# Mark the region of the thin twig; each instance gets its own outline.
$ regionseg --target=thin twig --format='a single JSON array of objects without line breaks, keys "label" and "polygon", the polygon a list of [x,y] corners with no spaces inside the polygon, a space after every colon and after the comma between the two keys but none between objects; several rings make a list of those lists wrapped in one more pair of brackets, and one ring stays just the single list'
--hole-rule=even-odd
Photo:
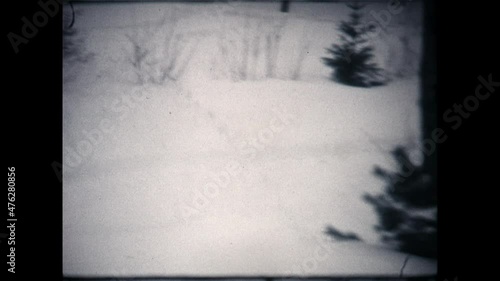
[{"label": "thin twig", "polygon": [[70,0],[69,4],[71,8],[72,14],[72,18],[71,22],[68,27],[68,28],[72,28],[73,24],[74,26],[75,20],[75,13],[73,5],[71,1]]},{"label": "thin twig", "polygon": [[410,255],[408,255],[405,259],[403,264],[400,270],[399,278],[402,278],[403,276],[403,271],[410,257]]}]

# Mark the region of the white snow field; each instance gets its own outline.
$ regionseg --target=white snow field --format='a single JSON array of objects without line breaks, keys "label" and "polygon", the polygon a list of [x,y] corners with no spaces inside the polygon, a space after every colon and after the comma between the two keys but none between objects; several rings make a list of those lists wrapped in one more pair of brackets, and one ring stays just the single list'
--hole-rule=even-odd
[{"label": "white snow field", "polygon": [[[327,54],[324,49],[337,40],[336,25],[348,16],[346,7],[339,3],[293,3],[289,14],[279,13],[279,3],[182,4],[178,3],[120,4],[75,4],[77,15],[74,28],[84,40],[79,49],[92,54],[94,58],[84,63],[65,62],[63,117],[64,164],[63,185],[63,267],[65,276],[308,276],[398,276],[407,255],[382,246],[374,229],[378,215],[360,197],[365,193],[379,193],[385,184],[372,174],[374,165],[395,168],[389,152],[396,145],[417,146],[419,137],[419,79],[417,75],[420,46],[420,4],[410,3],[398,14],[392,16],[386,32],[373,39],[381,65],[396,73],[405,73],[386,86],[367,89],[350,87],[329,81],[330,70],[319,59]],[[169,72],[170,78],[161,83],[138,83],[136,73],[128,60],[134,51],[126,36],[140,40],[140,46],[150,51],[150,77],[157,77],[158,65],[172,62],[172,53],[178,59]],[[436,260],[411,256],[404,269],[404,276],[436,274]],[[322,233],[327,225],[358,234],[364,242],[336,242]],[[163,37],[176,39],[174,51],[165,51]],[[368,5],[367,10],[382,11],[386,3]]]}]

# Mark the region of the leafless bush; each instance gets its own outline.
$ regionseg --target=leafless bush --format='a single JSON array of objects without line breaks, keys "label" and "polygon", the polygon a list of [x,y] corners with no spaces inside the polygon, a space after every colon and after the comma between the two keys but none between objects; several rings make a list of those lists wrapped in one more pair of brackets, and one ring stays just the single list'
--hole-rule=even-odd
[{"label": "leafless bush", "polygon": [[255,80],[261,78],[271,78],[276,77],[277,60],[280,40],[282,36],[283,28],[286,23],[286,17],[281,15],[276,16],[276,14],[268,15],[253,14],[248,12],[228,11],[219,16],[222,23],[219,31],[218,42],[220,59],[214,64],[223,76],[229,77],[233,80]]},{"label": "leafless bush", "polygon": [[85,37],[74,25],[76,15],[81,15],[80,11],[74,9],[72,5],[71,8],[67,7],[63,7],[67,10],[71,11],[71,17],[63,17],[63,29],[62,33],[63,49],[63,78],[66,83],[77,77],[82,65],[88,62],[94,58],[95,54],[86,50]]},{"label": "leafless bush", "polygon": [[291,75],[291,79],[294,80],[299,80],[301,75],[301,71],[303,64],[304,61],[308,53],[310,45],[310,33],[307,32],[307,26],[304,26],[303,32],[301,37],[300,48],[299,53],[295,62],[293,66],[292,65],[293,69]]},{"label": "leafless bush", "polygon": [[168,81],[176,81],[184,72],[189,62],[193,56],[199,42],[199,34],[177,34],[176,29],[179,18],[176,10],[171,13],[167,14],[157,23],[149,23],[144,26],[140,26],[133,32],[125,35],[131,46],[126,59],[131,66],[136,76],[136,82],[140,84],[145,84],[149,83],[156,84],[162,84]]},{"label": "leafless bush", "polygon": [[[264,78],[300,79],[303,64],[309,52],[311,35],[307,23],[303,22],[302,30],[292,30],[300,34],[292,40],[299,40],[293,47],[282,43],[284,36],[293,36],[290,28],[288,14],[280,13],[270,13],[258,14],[246,11],[247,12],[233,11],[224,11],[218,16],[221,23],[218,38],[219,57],[214,60],[213,68],[218,70],[218,74],[224,77],[229,77],[232,81],[247,80],[256,80]],[[294,55],[282,59],[283,55],[289,53]],[[278,69],[286,69],[286,72],[278,73]],[[285,48],[296,48],[291,50]]]}]

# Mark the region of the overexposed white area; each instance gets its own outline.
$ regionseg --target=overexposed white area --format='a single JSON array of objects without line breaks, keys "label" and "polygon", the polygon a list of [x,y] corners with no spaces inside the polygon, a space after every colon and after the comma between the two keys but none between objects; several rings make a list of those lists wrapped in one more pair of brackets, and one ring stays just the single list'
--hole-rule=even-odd
[{"label": "overexposed white area", "polygon": [[[279,3],[209,3],[75,4],[77,15],[74,27],[83,39],[81,48],[95,56],[85,63],[65,64],[63,107],[64,169],[63,180],[63,269],[66,276],[185,276],[262,275],[398,275],[407,255],[382,246],[374,229],[378,215],[360,197],[365,193],[379,193],[385,184],[371,173],[375,164],[390,169],[396,166],[388,152],[397,145],[417,147],[420,127],[418,62],[420,58],[421,7],[419,3],[407,4],[400,14],[393,15],[384,32],[373,38],[379,64],[394,73],[405,73],[385,86],[367,89],[345,86],[329,80],[331,70],[321,62],[327,47],[338,41],[337,24],[348,17],[348,10],[343,3],[292,3],[290,14],[279,13]],[[126,35],[139,34],[151,36],[144,44],[162,45],[154,39],[171,30],[180,41],[179,61],[173,74],[176,79],[160,84],[134,83],[134,72],[127,59],[132,50]],[[266,56],[260,50],[265,48],[268,30],[278,30],[281,37],[276,50],[276,69],[272,78],[266,77]],[[437,261],[411,256],[404,270],[405,275],[435,274]],[[327,225],[358,234],[364,242],[334,242],[322,233]],[[255,43],[245,56],[224,56],[221,43],[231,52],[245,49],[245,37]],[[231,68],[246,59],[245,77],[234,78]],[[387,3],[367,5],[366,11],[382,11]],[[177,19],[173,28],[168,21],[175,15]],[[254,20],[260,14],[264,20]]]}]

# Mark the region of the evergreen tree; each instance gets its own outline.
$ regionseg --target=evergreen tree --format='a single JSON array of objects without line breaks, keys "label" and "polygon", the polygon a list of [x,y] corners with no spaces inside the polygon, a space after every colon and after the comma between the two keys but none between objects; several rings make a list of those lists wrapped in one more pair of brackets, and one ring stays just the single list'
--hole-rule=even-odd
[{"label": "evergreen tree", "polygon": [[411,160],[403,147],[397,147],[392,153],[398,164],[399,170],[395,172],[389,172],[377,166],[374,171],[375,175],[379,176],[387,183],[385,192],[376,196],[368,194],[363,195],[365,200],[374,206],[379,218],[379,223],[375,228],[382,235],[382,240],[404,252],[416,255],[435,258],[437,254],[437,201],[436,182],[431,173],[428,172],[424,165],[415,165]]},{"label": "evergreen tree", "polygon": [[[393,152],[393,156],[399,164],[399,171],[389,172],[379,167],[375,167],[374,173],[386,181],[386,189],[384,193],[375,196],[367,194],[363,197],[366,201],[374,206],[379,218],[379,224],[376,229],[382,234],[382,239],[394,245],[402,251],[412,254],[435,258],[437,254],[437,207],[436,152],[426,156],[422,164],[416,166],[408,156],[407,150],[402,147],[397,147]],[[435,56],[435,34],[433,30],[435,23],[435,9],[433,1],[424,1],[424,12],[423,16],[424,26],[424,49],[421,66],[421,88],[422,128],[422,140],[430,139],[436,124],[437,114],[435,110],[435,81],[436,77]]]},{"label": "evergreen tree", "polygon": [[356,234],[352,232],[343,232],[334,227],[330,225],[328,226],[327,226],[324,232],[327,235],[333,238],[337,241],[362,241],[362,239]]},{"label": "evergreen tree", "polygon": [[387,83],[387,79],[384,77],[382,69],[378,67],[376,63],[372,62],[374,48],[368,44],[368,35],[374,29],[362,22],[362,11],[364,5],[357,3],[346,4],[351,10],[349,21],[342,21],[339,29],[341,33],[340,37],[341,43],[332,45],[332,47],[326,50],[334,57],[322,58],[325,64],[334,69],[332,79],[344,84],[361,87],[368,87],[382,85]]}]

